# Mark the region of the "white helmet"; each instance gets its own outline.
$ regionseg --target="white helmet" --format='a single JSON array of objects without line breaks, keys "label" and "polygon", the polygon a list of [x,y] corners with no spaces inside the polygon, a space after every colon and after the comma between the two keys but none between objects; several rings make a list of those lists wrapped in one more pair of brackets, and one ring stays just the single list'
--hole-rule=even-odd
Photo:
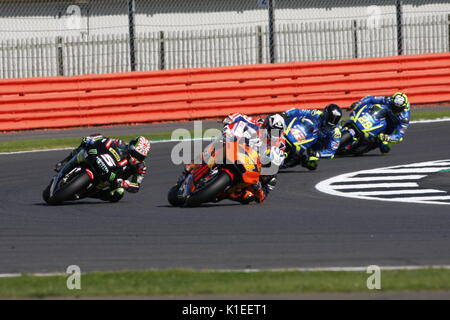
[{"label": "white helmet", "polygon": [[274,114],[269,116],[268,116],[263,126],[266,129],[272,129],[285,130],[286,126],[284,118],[279,114]]}]

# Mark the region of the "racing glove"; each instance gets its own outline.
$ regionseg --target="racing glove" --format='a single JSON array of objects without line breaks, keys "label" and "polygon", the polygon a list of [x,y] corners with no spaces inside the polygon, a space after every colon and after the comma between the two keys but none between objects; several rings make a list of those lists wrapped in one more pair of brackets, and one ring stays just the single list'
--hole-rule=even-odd
[{"label": "racing glove", "polygon": [[270,154],[271,162],[277,166],[280,166],[284,160],[285,159],[285,155],[283,151],[278,147],[276,146],[272,146],[270,150]]},{"label": "racing glove", "polygon": [[392,139],[389,134],[380,133],[378,136],[378,138],[381,142],[386,143],[388,143],[392,141]]},{"label": "racing glove", "polygon": [[358,106],[359,104],[359,102],[355,102],[351,104],[349,108],[351,110],[352,110]]}]

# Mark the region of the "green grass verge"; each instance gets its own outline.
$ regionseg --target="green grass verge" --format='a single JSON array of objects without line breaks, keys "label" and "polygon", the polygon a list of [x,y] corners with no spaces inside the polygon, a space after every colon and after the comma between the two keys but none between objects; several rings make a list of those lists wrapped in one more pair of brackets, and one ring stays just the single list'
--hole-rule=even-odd
[{"label": "green grass verge", "polygon": [[[265,294],[321,292],[368,292],[366,284],[369,276],[366,272],[326,271],[315,271],[311,272],[291,271],[234,272],[214,271],[172,270],[154,270],[152,271],[120,272],[88,273],[81,276],[81,290],[68,290],[66,286],[67,276],[39,276],[25,275],[13,278],[0,278],[0,297],[5,298],[84,296],[110,297],[115,296],[155,296],[178,295],[213,294]],[[389,270],[381,271],[381,291],[423,291],[450,290],[450,269],[421,269],[419,270]]]},{"label": "green grass verge", "polygon": [[430,120],[444,118],[450,118],[450,110],[434,111],[418,110],[414,110],[411,114],[411,119],[412,121],[425,120]]},{"label": "green grass verge", "polygon": [[[55,138],[35,140],[16,140],[6,141],[0,142],[0,152],[13,152],[17,151],[38,150],[47,149],[76,147],[80,144],[82,136],[76,138]],[[161,132],[159,133],[155,133],[141,134],[144,136],[153,141],[162,140],[166,140],[171,139],[172,132]],[[138,134],[132,134],[130,135],[122,135],[114,136],[114,138],[124,139],[124,141],[128,141],[136,136]],[[193,137],[193,131],[190,131]]]},{"label": "green grass verge", "polygon": [[[80,144],[82,136],[75,138],[55,138],[35,140],[32,139],[28,140],[16,140],[0,142],[0,152],[7,152],[22,151],[31,150],[48,149],[57,148],[76,147]],[[152,134],[152,139],[166,139],[170,138],[170,133],[160,133],[156,134]],[[127,136],[123,136],[117,137],[123,139],[130,139],[137,135],[131,135]],[[147,137],[150,137],[150,135],[143,135]]]}]

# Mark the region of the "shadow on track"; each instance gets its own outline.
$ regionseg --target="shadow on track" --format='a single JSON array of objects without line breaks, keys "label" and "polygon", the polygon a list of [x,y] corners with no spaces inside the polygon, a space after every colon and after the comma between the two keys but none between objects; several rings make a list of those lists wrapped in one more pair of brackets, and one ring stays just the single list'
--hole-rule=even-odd
[{"label": "shadow on track", "polygon": [[127,201],[122,201],[114,203],[106,201],[95,201],[95,199],[91,201],[84,201],[86,200],[78,201],[69,201],[56,205],[50,205],[44,202],[38,203],[33,203],[32,205],[36,206],[51,207],[61,207],[65,206],[84,205],[100,205],[98,204],[105,205],[107,204],[112,205],[118,205],[122,203]]},{"label": "shadow on track", "polygon": [[306,170],[298,171],[300,170],[281,170],[276,174],[289,173],[299,173],[303,174],[306,173],[310,173],[310,171]]},{"label": "shadow on track", "polygon": [[355,155],[351,154],[347,155],[336,155],[335,158],[353,158],[358,157],[356,158],[367,157],[379,157],[386,156],[380,153],[368,153],[370,154],[365,154]]},{"label": "shadow on track", "polygon": [[162,208],[168,208],[187,209],[185,210],[192,209],[208,208],[221,207],[225,207],[242,206],[246,206],[239,203],[221,203],[223,204],[217,203],[205,203],[200,206],[196,207],[176,207],[169,205],[159,205],[155,207]]}]

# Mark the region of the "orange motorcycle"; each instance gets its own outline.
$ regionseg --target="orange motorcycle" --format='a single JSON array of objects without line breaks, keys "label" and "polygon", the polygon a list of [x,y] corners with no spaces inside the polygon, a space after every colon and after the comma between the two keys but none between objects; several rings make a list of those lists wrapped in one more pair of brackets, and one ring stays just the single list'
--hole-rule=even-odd
[{"label": "orange motorcycle", "polygon": [[171,205],[176,206],[195,207],[208,202],[217,202],[226,199],[233,199],[238,195],[250,191],[252,186],[258,184],[261,172],[261,166],[260,157],[256,147],[246,137],[226,136],[218,139],[207,148],[208,158],[203,160],[202,164],[194,165],[188,165],[183,175],[179,179],[176,185],[169,190],[168,196],[168,200]]}]

